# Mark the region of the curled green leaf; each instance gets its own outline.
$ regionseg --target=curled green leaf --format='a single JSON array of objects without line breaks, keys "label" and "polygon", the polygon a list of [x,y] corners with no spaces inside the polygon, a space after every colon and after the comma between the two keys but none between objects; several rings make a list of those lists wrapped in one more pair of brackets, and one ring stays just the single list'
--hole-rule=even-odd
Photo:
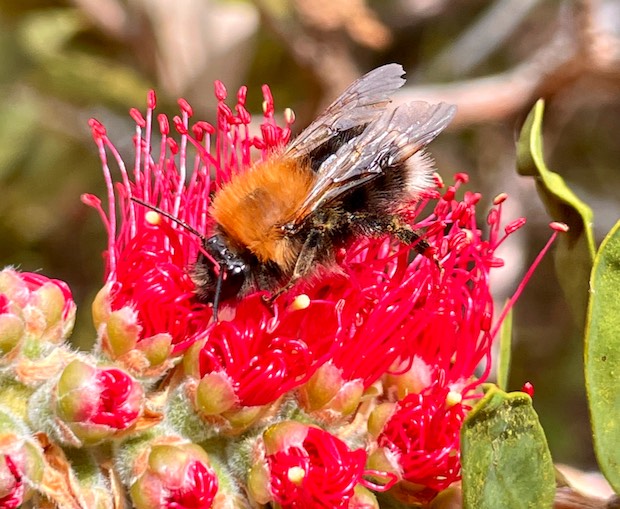
[{"label": "curled green leaf", "polygon": [[577,324],[580,328],[584,326],[587,306],[588,283],[596,248],[592,228],[593,212],[567,185],[560,175],[549,170],[544,160],[542,133],[542,124],[545,101],[539,100],[529,114],[521,131],[517,146],[517,169],[521,175],[534,177],[540,197],[552,219],[567,224],[570,232],[558,238],[554,255],[557,275],[564,293],[570,305]]}]

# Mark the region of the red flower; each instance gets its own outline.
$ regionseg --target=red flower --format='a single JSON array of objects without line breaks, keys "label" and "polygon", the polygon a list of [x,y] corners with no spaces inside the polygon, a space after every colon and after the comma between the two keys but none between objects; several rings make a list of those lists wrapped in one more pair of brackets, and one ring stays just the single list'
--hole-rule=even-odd
[{"label": "red flower", "polygon": [[[466,176],[457,174],[456,183],[441,194],[431,190],[409,213],[413,228],[423,233],[423,238],[432,248],[421,256],[415,246],[403,246],[388,238],[359,240],[342,253],[341,266],[346,276],[334,275],[301,286],[311,301],[326,301],[339,310],[340,325],[337,333],[331,362],[338,370],[342,382],[361,380],[364,390],[385,375],[390,375],[387,386],[398,385],[400,398],[411,392],[420,392],[439,377],[446,384],[457,384],[466,396],[487,377],[494,333],[491,329],[493,314],[493,301],[490,289],[490,271],[503,263],[494,253],[507,236],[524,224],[522,218],[506,226],[506,235],[500,235],[501,203],[497,203],[489,216],[490,232],[487,237],[476,225],[476,209],[480,196],[466,191],[462,200],[456,200],[456,191],[466,180]],[[420,210],[428,204],[434,204],[433,213],[421,218]],[[474,371],[483,360],[485,369],[481,377],[473,378]],[[322,395],[329,388],[324,383],[317,389]]]},{"label": "red flower", "polygon": [[43,451],[37,441],[31,437],[31,433],[26,426],[13,415],[0,410],[0,509],[12,509],[23,506],[31,499],[42,482],[45,464]]}]

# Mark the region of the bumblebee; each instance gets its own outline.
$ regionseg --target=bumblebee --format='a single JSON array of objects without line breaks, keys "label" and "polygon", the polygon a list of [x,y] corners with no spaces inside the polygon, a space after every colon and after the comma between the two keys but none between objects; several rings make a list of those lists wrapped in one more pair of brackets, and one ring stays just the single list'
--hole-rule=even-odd
[{"label": "bumblebee", "polygon": [[215,225],[214,235],[203,240],[205,250],[216,264],[203,255],[196,262],[192,274],[199,300],[213,303],[215,317],[220,302],[257,290],[271,291],[271,302],[300,279],[313,273],[318,266],[334,265],[336,248],[347,245],[354,237],[391,235],[406,245],[419,241],[419,235],[408,226],[398,212],[400,205],[415,198],[423,190],[433,186],[433,163],[423,150],[452,120],[457,107],[443,103],[432,105],[425,102],[413,102],[389,109],[390,96],[405,83],[403,68],[397,64],[388,64],[373,70],[353,83],[313,122],[291,142],[245,172],[236,175],[215,193],[210,209]]}]

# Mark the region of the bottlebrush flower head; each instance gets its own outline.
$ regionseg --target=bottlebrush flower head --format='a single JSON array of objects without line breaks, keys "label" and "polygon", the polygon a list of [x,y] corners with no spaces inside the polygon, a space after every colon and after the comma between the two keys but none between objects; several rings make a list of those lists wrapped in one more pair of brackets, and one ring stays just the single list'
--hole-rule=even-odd
[{"label": "bottlebrush flower head", "polygon": [[[254,152],[260,158],[289,139],[289,125],[276,126],[271,92],[264,87],[264,112],[260,137],[250,135],[250,116],[245,107],[246,88],[240,89],[234,110],[225,105],[226,90],[216,82],[218,109],[215,125],[200,121],[190,124],[191,106],[180,100],[181,114],[170,122],[163,114],[154,119],[155,97],[150,94],[146,115],[131,111],[136,124],[134,168],[129,171],[99,122],[90,122],[100,152],[108,194],[107,207],[90,194],[82,199],[98,210],[107,229],[106,284],[92,308],[104,352],[141,374],[160,375],[173,366],[171,356],[184,354],[183,373],[169,379],[176,383],[185,375],[194,408],[214,433],[258,432],[273,420],[287,420],[303,409],[303,417],[327,426],[350,425],[353,436],[362,437],[371,408],[377,404],[365,445],[381,468],[400,480],[395,490],[426,500],[460,477],[458,433],[471,399],[479,396],[479,386],[489,376],[492,340],[504,315],[495,318],[490,287],[490,272],[504,263],[495,253],[505,239],[525,223],[521,218],[503,227],[502,204],[506,196],[496,199],[487,218],[487,234],[480,227],[480,195],[461,189],[469,178],[459,173],[447,188],[438,179],[436,188],[419,194],[414,202],[403,205],[401,214],[430,247],[421,255],[419,247],[397,244],[392,238],[361,238],[337,253],[339,269],[300,282],[268,308],[259,293],[250,294],[221,313],[223,321],[213,324],[211,307],[197,300],[190,270],[202,252],[201,237],[211,234],[210,195],[235,174],[250,169]],[[357,483],[361,486],[366,452],[345,453],[327,432],[311,425],[304,432],[304,443],[266,454],[263,468],[277,472],[276,456],[305,458],[301,470],[289,469],[278,485],[269,484],[270,499],[286,507],[298,496],[296,489],[313,472],[332,472],[322,458],[333,454],[357,473],[348,481],[333,488],[334,500],[350,499]],[[130,199],[135,197],[184,223],[184,227]],[[116,161],[120,177],[114,178],[108,164],[109,153]],[[152,134],[157,128],[159,136],[157,148],[153,147]],[[264,479],[265,469],[255,478]]]}]

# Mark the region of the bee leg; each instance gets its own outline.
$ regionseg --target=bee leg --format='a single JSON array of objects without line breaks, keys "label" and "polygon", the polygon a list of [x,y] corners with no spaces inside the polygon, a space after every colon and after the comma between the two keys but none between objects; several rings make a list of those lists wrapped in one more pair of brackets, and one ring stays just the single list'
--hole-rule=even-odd
[{"label": "bee leg", "polygon": [[422,238],[423,232],[418,230],[414,230],[408,225],[402,222],[402,220],[397,216],[392,216],[390,219],[390,224],[387,229],[389,233],[397,238],[401,242],[408,245],[413,245],[413,247],[420,255],[425,256],[432,260],[440,270],[443,270],[439,261],[434,251],[426,240]]},{"label": "bee leg", "polygon": [[431,247],[423,237],[424,232],[420,230],[414,230],[397,215],[381,215],[370,213],[358,212],[349,215],[348,220],[352,228],[362,235],[369,236],[380,236],[384,234],[392,235],[402,243],[406,245],[411,245],[420,255],[427,256],[432,255]]},{"label": "bee leg", "polygon": [[388,225],[387,231],[402,243],[408,245],[413,245],[413,248],[420,254],[425,255],[431,247],[426,240],[422,237],[424,233],[418,230],[414,230],[408,225],[402,222],[398,216],[392,216]]},{"label": "bee leg", "polygon": [[296,261],[293,273],[290,279],[285,285],[274,292],[266,301],[270,305],[281,295],[291,289],[297,281],[309,273],[317,257],[317,253],[324,237],[322,232],[314,230],[310,232],[304,243]]}]

